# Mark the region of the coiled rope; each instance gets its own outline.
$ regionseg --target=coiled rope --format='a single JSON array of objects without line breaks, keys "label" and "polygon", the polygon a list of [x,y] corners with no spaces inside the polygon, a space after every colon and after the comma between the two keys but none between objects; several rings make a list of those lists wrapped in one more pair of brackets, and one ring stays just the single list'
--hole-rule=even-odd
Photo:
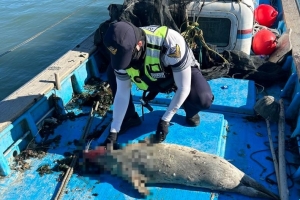
[{"label": "coiled rope", "polygon": [[266,29],[270,31],[275,34],[276,38],[279,38],[281,34],[280,33],[278,30],[279,29],[275,29],[269,28],[265,26],[261,25],[256,22],[255,23],[253,27],[253,37],[261,30]]},{"label": "coiled rope", "polygon": [[223,56],[216,51],[210,48],[206,43],[203,36],[203,32],[199,27],[198,29],[199,24],[197,22],[193,22],[192,24],[187,27],[186,31],[182,32],[181,34],[184,38],[188,44],[190,48],[194,49],[195,48],[198,46],[203,46],[203,47],[219,56],[221,58],[222,58],[225,63],[229,63]]}]

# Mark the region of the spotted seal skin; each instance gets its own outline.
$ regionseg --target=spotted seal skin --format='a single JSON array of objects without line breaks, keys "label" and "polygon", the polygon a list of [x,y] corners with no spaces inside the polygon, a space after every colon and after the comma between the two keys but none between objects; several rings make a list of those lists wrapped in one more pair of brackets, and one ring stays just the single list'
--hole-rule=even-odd
[{"label": "spotted seal skin", "polygon": [[252,197],[272,199],[279,199],[277,195],[268,190],[263,186],[224,159],[218,156],[206,153],[187,147],[174,144],[158,143],[159,144],[139,143],[129,144],[119,150],[95,151],[91,151],[85,156],[92,158],[92,153],[95,158],[93,162],[100,164],[113,175],[116,175],[124,179],[133,184],[134,188],[138,190],[143,195],[148,195],[149,191],[146,187],[146,183],[159,184],[168,183],[203,188],[218,191],[233,192]]}]

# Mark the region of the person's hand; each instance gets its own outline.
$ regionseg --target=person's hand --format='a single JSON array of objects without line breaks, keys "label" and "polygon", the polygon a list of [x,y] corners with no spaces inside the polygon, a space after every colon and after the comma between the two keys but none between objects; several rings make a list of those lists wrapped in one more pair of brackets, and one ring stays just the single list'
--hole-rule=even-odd
[{"label": "person's hand", "polygon": [[117,143],[118,133],[114,132],[110,132],[108,136],[104,142],[105,143],[101,144],[101,146],[105,146],[107,149],[111,150],[115,150],[120,149],[119,143],[118,145]]},{"label": "person's hand", "polygon": [[112,144],[116,143],[118,134],[117,132],[110,132],[103,144],[100,146],[107,146],[108,144]]},{"label": "person's hand", "polygon": [[156,136],[157,142],[163,142],[165,139],[169,131],[168,128],[170,123],[161,119],[160,120],[157,126]]}]

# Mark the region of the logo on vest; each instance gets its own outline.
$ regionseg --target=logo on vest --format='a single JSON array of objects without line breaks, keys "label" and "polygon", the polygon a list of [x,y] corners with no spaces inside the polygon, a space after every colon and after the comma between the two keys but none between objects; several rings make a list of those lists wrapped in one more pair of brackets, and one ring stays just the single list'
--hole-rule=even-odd
[{"label": "logo on vest", "polygon": [[134,79],[135,82],[140,83],[143,81],[139,78],[141,77],[135,76]]},{"label": "logo on vest", "polygon": [[151,77],[156,78],[154,79],[165,78],[165,74],[162,72],[158,73],[150,73]]},{"label": "logo on vest", "polygon": [[153,26],[141,27],[144,29],[150,31],[154,33],[159,27],[160,26],[151,25]]},{"label": "logo on vest", "polygon": [[109,47],[107,47],[110,52],[114,55],[116,55],[117,51],[117,49],[111,46]]},{"label": "logo on vest", "polygon": [[178,44],[176,44],[176,46],[171,48],[170,51],[170,53],[166,56],[173,58],[180,58],[181,57],[181,53],[180,48]]}]

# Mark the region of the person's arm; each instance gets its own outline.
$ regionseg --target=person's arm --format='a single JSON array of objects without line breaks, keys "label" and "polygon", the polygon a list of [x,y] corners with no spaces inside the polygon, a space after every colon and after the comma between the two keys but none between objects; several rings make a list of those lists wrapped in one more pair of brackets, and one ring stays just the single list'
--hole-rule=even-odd
[{"label": "person's arm", "polygon": [[191,86],[191,66],[199,66],[199,64],[196,60],[191,50],[186,43],[183,37],[177,32],[169,28],[168,34],[165,40],[164,44],[167,49],[166,53],[162,56],[162,61],[164,65],[171,68],[173,72],[174,80],[177,87],[177,90],[168,108],[162,118],[162,120],[169,122],[172,118],[176,112],[184,102],[190,92]]},{"label": "person's arm", "polygon": [[178,72],[173,72],[175,83],[177,87],[177,90],[168,107],[168,108],[162,117],[162,120],[169,122],[177,111],[181,106],[184,102],[188,95],[189,95],[191,87],[191,67],[188,67],[183,70]]},{"label": "person's arm", "polygon": [[188,67],[181,71],[175,72],[173,71],[174,78],[177,88],[178,88],[174,96],[171,101],[171,102],[166,111],[158,123],[157,128],[156,135],[158,143],[159,142],[163,142],[165,139],[169,131],[168,130],[169,124],[172,118],[177,111],[183,103],[189,94],[191,86],[191,69],[192,68]]},{"label": "person's arm", "polygon": [[174,115],[184,102],[188,96],[190,92],[191,86],[191,66],[199,66],[199,64],[196,60],[191,50],[187,45],[183,37],[177,32],[169,28],[167,36],[164,42],[164,46],[167,50],[161,57],[163,63],[165,67],[171,67],[173,74],[175,83],[177,87],[177,90],[172,100],[166,111],[160,120],[157,126],[156,136],[159,142],[164,141],[168,132],[169,123]]},{"label": "person's arm", "polygon": [[[117,89],[113,104],[113,120],[111,124],[111,128],[110,131],[113,132],[119,132],[123,120],[126,113],[129,102],[130,96],[131,85],[131,81],[125,70],[120,70],[115,72],[116,73]],[[122,74],[121,76],[119,75]]]}]

